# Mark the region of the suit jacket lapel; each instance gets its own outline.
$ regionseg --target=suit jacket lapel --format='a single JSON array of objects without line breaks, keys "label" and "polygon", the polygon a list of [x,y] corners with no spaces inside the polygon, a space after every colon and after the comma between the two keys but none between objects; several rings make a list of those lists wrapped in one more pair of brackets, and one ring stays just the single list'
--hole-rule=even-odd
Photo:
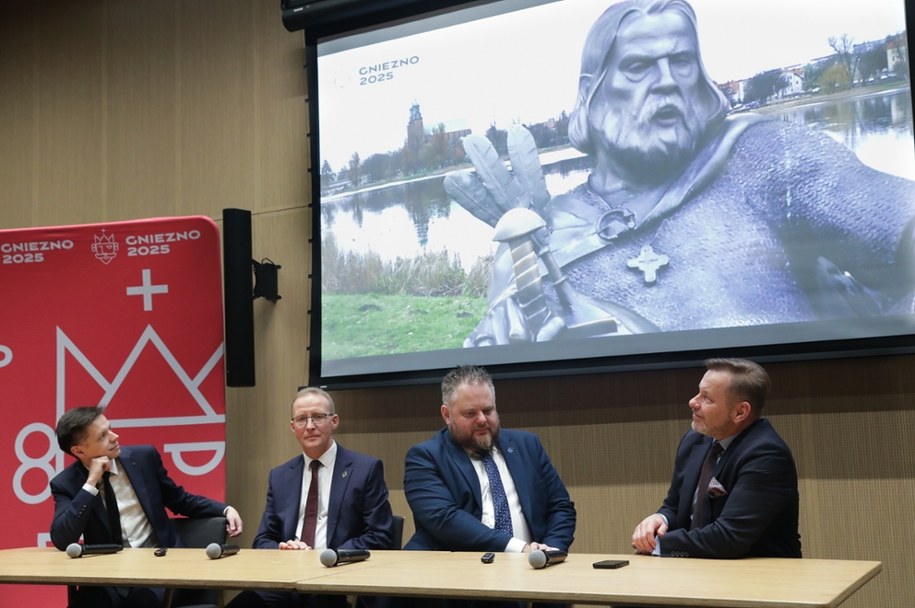
[{"label": "suit jacket lapel", "polygon": [[688,458],[687,464],[684,472],[683,489],[681,493],[678,513],[683,514],[681,520],[681,525],[689,530],[694,498],[702,467],[711,445],[711,439],[706,438],[694,445]]},{"label": "suit jacket lapel", "polygon": [[145,484],[147,480],[140,473],[138,464],[135,460],[132,452],[129,448],[123,447],[118,460],[121,470],[120,472],[126,475],[138,499],[140,505],[150,524],[155,528],[155,521],[150,514],[155,512],[149,502],[151,493]]},{"label": "suit jacket lapel", "polygon": [[[445,429],[442,436],[445,443],[445,452],[447,456],[452,462],[454,466],[464,478],[465,487],[471,488],[476,502],[476,509],[474,513],[477,517],[482,516],[482,501],[481,488],[479,478],[470,457],[462,447],[452,440],[449,431]],[[462,484],[456,484],[457,488]]]},{"label": "suit jacket lapel", "polygon": [[516,445],[511,439],[505,436],[505,432],[501,431],[498,446],[506,463],[518,496],[522,511],[527,518],[532,511],[530,501],[534,493],[531,487],[532,479],[529,473],[529,463],[524,462]]},{"label": "suit jacket lapel", "polygon": [[767,420],[763,418],[759,418],[735,437],[729,444],[727,448],[722,453],[714,473],[716,478],[726,487],[730,487],[731,479],[722,479],[722,475],[726,466],[731,458],[742,452],[741,445],[746,439],[768,424]]},{"label": "suit jacket lapel", "polygon": [[291,462],[283,481],[285,486],[296,490],[289,492],[282,491],[275,493],[274,498],[284,501],[277,508],[281,520],[285,522],[284,539],[291,539],[295,538],[296,529],[298,525],[299,509],[302,500],[304,457],[300,456]]},{"label": "suit jacket lapel", "polygon": [[330,547],[339,518],[343,501],[352,472],[353,462],[350,453],[337,443],[337,450],[328,504],[327,536],[326,541],[328,547]]}]

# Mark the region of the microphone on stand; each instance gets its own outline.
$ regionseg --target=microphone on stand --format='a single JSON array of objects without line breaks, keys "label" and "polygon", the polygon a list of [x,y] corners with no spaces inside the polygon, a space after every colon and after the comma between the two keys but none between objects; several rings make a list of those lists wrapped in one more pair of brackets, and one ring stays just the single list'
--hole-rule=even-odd
[{"label": "microphone on stand", "polygon": [[556,550],[534,550],[529,555],[529,565],[535,569],[541,569],[551,565],[557,564],[565,561],[568,554],[566,551]]},{"label": "microphone on stand", "polygon": [[110,554],[120,552],[124,547],[119,544],[98,544],[92,545],[75,543],[71,543],[66,550],[67,555],[71,558],[79,558],[84,555],[103,554]]},{"label": "microphone on stand", "polygon": [[370,557],[370,551],[366,550],[354,549],[349,550],[341,549],[337,550],[333,549],[326,549],[321,554],[319,559],[322,564],[327,567],[333,567],[339,564],[363,561]]},{"label": "microphone on stand", "polygon": [[228,544],[210,543],[206,548],[206,555],[211,559],[220,559],[218,558],[234,555],[239,552],[240,549],[238,545]]}]

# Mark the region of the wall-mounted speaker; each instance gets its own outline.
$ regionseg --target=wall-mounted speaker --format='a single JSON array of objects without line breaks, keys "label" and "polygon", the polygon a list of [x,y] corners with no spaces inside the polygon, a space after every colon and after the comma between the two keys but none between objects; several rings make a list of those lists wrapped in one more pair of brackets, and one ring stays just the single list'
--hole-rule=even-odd
[{"label": "wall-mounted speaker", "polygon": [[223,257],[224,293],[226,385],[230,387],[255,387],[253,287],[251,214],[249,210],[235,209],[223,209]]}]

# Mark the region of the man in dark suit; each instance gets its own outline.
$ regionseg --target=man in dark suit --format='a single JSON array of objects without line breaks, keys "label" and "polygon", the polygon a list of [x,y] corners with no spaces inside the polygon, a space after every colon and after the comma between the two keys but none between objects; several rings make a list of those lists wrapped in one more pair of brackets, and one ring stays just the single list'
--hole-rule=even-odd
[{"label": "man in dark suit", "polygon": [[[62,551],[82,537],[86,544],[120,544],[132,547],[183,546],[166,512],[166,507],[174,513],[192,517],[226,516],[228,534],[234,536],[242,532],[242,520],[235,509],[217,501],[188,493],[170,479],[157,450],[153,446],[121,447],[102,407],[80,407],[67,411],[57,423],[56,432],[60,449],[78,460],[51,479],[50,487],[56,505],[50,532],[52,543]],[[164,594],[163,589],[92,587],[80,587],[72,598],[77,606],[106,607],[158,606]]]},{"label": "man in dark suit", "polygon": [[706,362],[707,370],[699,385],[699,393],[688,402],[692,413],[692,429],[683,438],[678,449],[670,489],[661,509],[638,524],[632,535],[632,545],[637,553],[681,557],[722,558],[762,557],[802,557],[798,531],[799,503],[797,471],[790,449],[767,420],[761,416],[770,381],[764,369],[756,363],[739,359],[711,359]]},{"label": "man in dark suit", "polygon": [[[328,393],[318,388],[311,387],[300,390],[292,405],[291,428],[304,452],[270,471],[265,510],[253,544],[254,548],[288,550],[327,549],[391,549],[393,544],[392,526],[393,518],[381,461],[347,449],[333,441],[333,432],[340,423],[333,400]],[[273,606],[291,607],[346,606],[346,598],[342,596],[318,596],[286,592],[244,591],[229,604],[230,608]]]},{"label": "man in dark suit", "polygon": [[416,532],[404,549],[457,551],[524,552],[540,549],[568,550],[572,543],[576,524],[576,511],[567,491],[538,438],[527,432],[501,429],[495,401],[495,391],[491,378],[483,368],[463,365],[449,372],[443,380],[441,414],[446,425],[434,438],[410,448],[406,456],[404,491],[413,513]]}]

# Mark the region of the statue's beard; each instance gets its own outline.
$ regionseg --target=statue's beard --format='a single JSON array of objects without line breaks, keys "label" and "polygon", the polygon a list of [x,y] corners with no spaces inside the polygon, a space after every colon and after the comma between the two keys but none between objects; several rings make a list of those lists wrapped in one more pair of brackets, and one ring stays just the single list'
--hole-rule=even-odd
[{"label": "statue's beard", "polygon": [[679,174],[695,154],[702,130],[702,125],[694,106],[685,101],[680,95],[650,96],[642,106],[637,108],[615,106],[607,108],[601,131],[606,148],[613,163],[623,168],[629,176],[645,181],[653,182]]}]

